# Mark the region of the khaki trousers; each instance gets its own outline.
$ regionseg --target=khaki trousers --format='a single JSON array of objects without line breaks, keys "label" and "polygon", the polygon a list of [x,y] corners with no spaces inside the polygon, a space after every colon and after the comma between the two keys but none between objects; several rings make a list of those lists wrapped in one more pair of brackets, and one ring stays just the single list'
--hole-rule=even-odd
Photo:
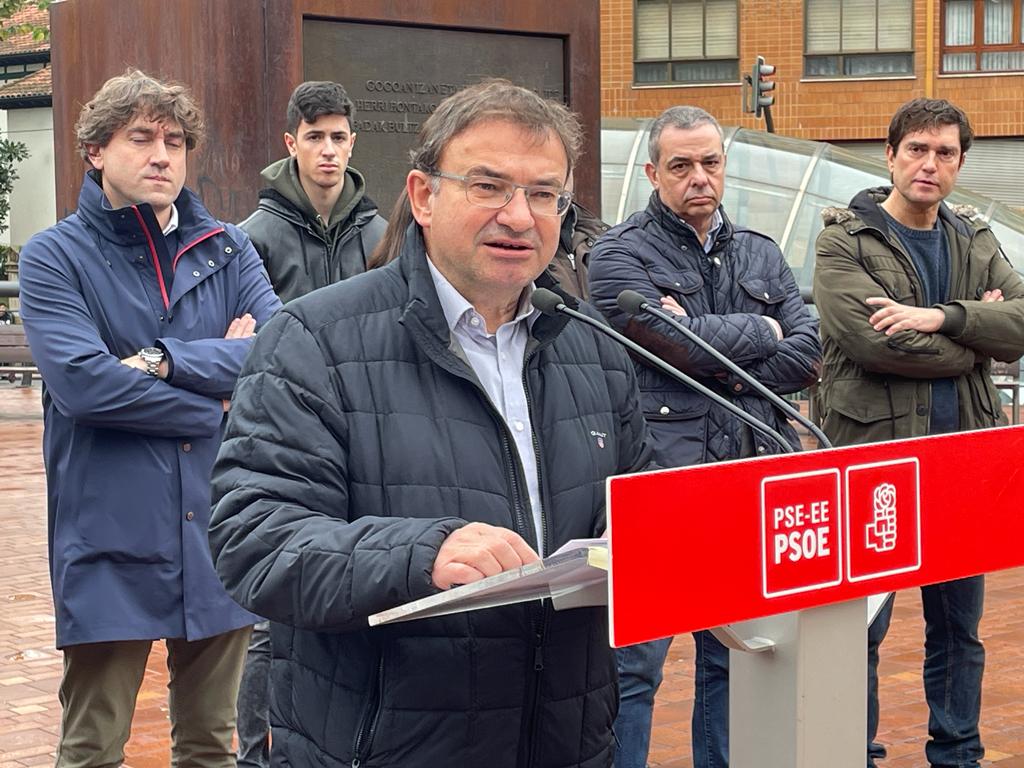
[{"label": "khaki trousers", "polygon": [[[117,641],[64,647],[64,674],[58,694],[63,708],[56,768],[115,768],[124,762],[124,747],[129,737],[137,697],[153,641]],[[236,715],[235,704],[251,627],[244,628],[190,643],[183,639],[166,639],[173,768],[230,768],[236,765],[232,744]]]}]

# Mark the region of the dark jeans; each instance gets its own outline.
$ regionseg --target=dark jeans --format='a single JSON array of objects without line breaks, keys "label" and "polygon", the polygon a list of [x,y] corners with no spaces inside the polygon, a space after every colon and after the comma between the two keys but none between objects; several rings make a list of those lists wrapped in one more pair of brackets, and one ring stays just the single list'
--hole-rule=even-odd
[{"label": "dark jeans", "polygon": [[271,655],[269,629],[269,622],[263,621],[254,626],[245,661],[243,674],[237,701],[238,764],[238,768],[269,768],[269,679]]},{"label": "dark jeans", "polygon": [[[932,768],[977,768],[984,754],[978,727],[981,705],[981,694],[984,663],[984,649],[977,633],[983,610],[984,576],[977,576],[920,588],[926,626],[924,672],[924,690],[930,713],[928,726],[930,739],[926,746],[926,756]],[[877,760],[885,757],[885,748],[875,741],[879,722],[878,673],[879,647],[888,630],[893,610],[893,598],[889,599],[868,629],[868,768],[875,768]]]},{"label": "dark jeans", "polygon": [[[654,699],[662,680],[662,668],[673,638],[659,640],[617,649],[620,691],[620,708],[614,727],[618,745],[614,764],[615,768],[645,768],[648,756]],[[728,673],[729,651],[708,632],[695,632],[695,692],[692,721],[693,768],[728,768],[728,738],[729,692]]]}]

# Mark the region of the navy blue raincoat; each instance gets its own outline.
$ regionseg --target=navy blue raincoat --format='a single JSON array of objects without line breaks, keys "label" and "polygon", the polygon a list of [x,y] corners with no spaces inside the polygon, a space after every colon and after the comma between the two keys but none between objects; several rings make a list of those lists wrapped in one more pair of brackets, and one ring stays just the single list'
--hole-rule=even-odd
[{"label": "navy blue raincoat", "polygon": [[[29,240],[20,258],[22,317],[33,356],[44,380],[44,457],[47,475],[50,561],[58,647],[104,641],[170,638],[202,639],[253,623],[257,618],[230,600],[213,570],[207,536],[210,505],[210,472],[221,439],[224,399],[229,398],[252,339],[223,339],[231,320],[249,311],[261,324],[280,307],[255,249],[238,228],[215,220],[187,188],[175,202],[179,218],[177,237],[165,239],[148,203],[113,210],[91,172],[84,179],[77,212]],[[164,347],[173,365],[167,382],[119,362],[153,344]],[[176,240],[181,245],[163,254],[173,265],[173,281],[165,279],[157,252]]]}]

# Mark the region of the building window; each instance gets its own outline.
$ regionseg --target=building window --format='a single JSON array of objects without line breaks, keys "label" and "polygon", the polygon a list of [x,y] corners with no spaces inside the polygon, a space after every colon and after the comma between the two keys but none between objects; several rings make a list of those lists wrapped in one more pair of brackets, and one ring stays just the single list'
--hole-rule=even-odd
[{"label": "building window", "polygon": [[635,0],[635,61],[634,78],[637,85],[676,83],[708,83],[737,82],[739,78],[738,49],[738,0]]},{"label": "building window", "polygon": [[913,74],[913,23],[912,0],[806,0],[805,31],[805,76],[811,78],[904,76]]},{"label": "building window", "polygon": [[943,4],[943,34],[942,73],[1024,71],[1024,20],[1022,16],[1022,0],[946,0]]},{"label": "building window", "polygon": [[18,64],[14,65],[0,66],[0,81],[6,81],[24,78],[30,72],[42,68],[43,64],[33,65]]}]

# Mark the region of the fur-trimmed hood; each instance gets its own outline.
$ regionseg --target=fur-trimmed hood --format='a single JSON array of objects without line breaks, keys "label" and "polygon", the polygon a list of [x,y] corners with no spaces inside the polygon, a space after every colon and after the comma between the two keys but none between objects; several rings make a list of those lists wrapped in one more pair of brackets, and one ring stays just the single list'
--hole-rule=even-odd
[{"label": "fur-trimmed hood", "polygon": [[[891,185],[866,189],[856,195],[847,208],[833,207],[825,207],[820,213],[825,227],[834,224],[845,224],[859,219],[868,225],[887,231],[887,227],[879,209],[881,203],[888,197],[892,190]],[[975,206],[968,204],[957,204],[953,205],[941,204],[940,209],[940,217],[945,218],[944,213],[952,214],[952,216],[975,225],[984,224],[980,211]]]}]

